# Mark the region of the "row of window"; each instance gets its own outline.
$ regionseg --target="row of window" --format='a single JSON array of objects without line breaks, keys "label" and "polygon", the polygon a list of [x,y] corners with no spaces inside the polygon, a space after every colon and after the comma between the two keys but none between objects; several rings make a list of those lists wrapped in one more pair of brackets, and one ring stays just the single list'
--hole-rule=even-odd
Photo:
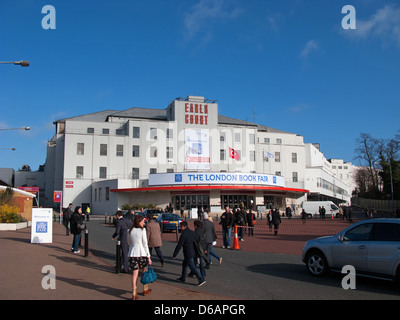
[{"label": "row of window", "polygon": [[[84,167],[82,166],[76,166],[76,179],[83,179],[84,175]],[[99,178],[102,179],[106,179],[107,177],[107,167],[99,167]],[[139,168],[132,168],[132,172],[130,176],[131,179],[139,179]],[[292,172],[292,182],[298,182],[298,172]],[[157,168],[150,168],[149,174],[156,174],[157,172]],[[279,171],[275,171],[275,175],[280,176],[283,174]],[[171,173],[175,171],[172,169],[167,169],[167,173]]]},{"label": "row of window", "polygon": [[[236,142],[240,143],[241,141],[241,133],[239,132],[235,132],[234,135],[234,142]],[[252,132],[250,135],[249,133],[249,144],[254,145],[256,141],[254,132],[253,134]],[[226,134],[225,132],[221,132],[220,135],[220,142],[225,142],[226,140]],[[270,144],[271,142],[270,138],[264,138],[264,144]],[[274,141],[276,141],[276,144],[282,144],[282,139],[278,138]],[[260,142],[259,140],[258,142]]]},{"label": "row of window", "polygon": [[[132,127],[132,138],[140,138],[140,127]],[[150,139],[153,140],[157,140],[157,128],[150,128]],[[167,128],[166,131],[166,138],[169,139],[173,139],[173,129]],[[116,129],[116,135],[126,135],[125,129]],[[103,128],[101,132],[102,132],[103,135],[109,135],[111,130],[107,128]],[[87,133],[90,134],[94,134],[96,130],[92,127],[88,127],[87,129]]]},{"label": "row of window", "polygon": [[[103,201],[103,188],[95,188],[94,193],[94,200],[95,202],[99,201]],[[109,187],[105,187],[105,201],[109,201],[110,199],[110,189]]]},{"label": "row of window", "polygon": [[[140,138],[140,127],[132,127],[132,138]],[[157,135],[157,128],[150,128],[150,140],[157,140],[158,136]],[[166,139],[173,139],[173,129],[167,128],[166,131]],[[234,132],[234,141],[241,143],[241,132]],[[249,144],[255,145],[255,133],[251,133],[249,136]],[[220,141],[225,143],[226,139],[226,132],[220,132]],[[102,135],[109,135],[111,130],[107,128],[102,128]],[[124,135],[126,134],[124,129],[116,129],[116,135]],[[86,132],[89,134],[94,134],[95,130],[93,127],[89,127]],[[264,144],[270,144],[270,138],[264,138]],[[275,140],[276,144],[282,144],[282,139],[278,138]]]},{"label": "row of window", "polygon": [[[108,156],[108,144],[100,144],[100,156]],[[120,157],[124,156],[124,145],[116,144],[116,156],[120,156]],[[140,147],[137,145],[132,145],[132,157],[140,157]],[[84,143],[77,143],[77,155],[84,155]],[[173,147],[166,147],[166,159],[173,159]],[[157,157],[158,153],[157,152],[157,146],[150,146],[150,157]],[[220,160],[227,160],[227,149],[220,149]],[[274,152],[274,162],[281,162],[281,152]],[[254,162],[256,159],[256,151],[250,151],[250,156],[248,160]],[[292,158],[292,163],[297,163],[297,153],[292,153],[291,160]],[[235,150],[236,153],[241,157],[241,150]],[[269,158],[264,156],[264,161],[268,161]]]},{"label": "row of window", "polygon": [[[124,155],[124,145],[117,144],[116,147],[116,156],[119,157],[123,157]],[[108,145],[106,144],[100,144],[100,156],[107,156],[108,154]],[[140,155],[140,149],[139,145],[133,145],[132,148],[132,157],[139,157]],[[77,155],[83,155],[85,154],[84,147],[84,143],[77,143]],[[168,159],[172,159],[173,157],[173,147],[166,147],[166,158]],[[150,156],[153,157],[157,157],[157,147],[151,145],[150,150]]]}]

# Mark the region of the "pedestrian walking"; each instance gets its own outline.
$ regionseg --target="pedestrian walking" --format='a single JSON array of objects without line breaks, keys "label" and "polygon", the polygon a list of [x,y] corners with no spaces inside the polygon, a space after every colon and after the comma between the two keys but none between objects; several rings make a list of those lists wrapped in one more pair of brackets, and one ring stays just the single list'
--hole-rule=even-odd
[{"label": "pedestrian walking", "polygon": [[89,206],[87,206],[86,211],[86,220],[89,221],[90,219],[90,217],[91,211]]},{"label": "pedestrian walking", "polygon": [[[206,242],[205,244],[203,225],[202,221],[198,220],[196,220],[195,222],[194,220],[195,232],[195,251],[196,255],[195,260],[195,266],[198,262],[199,266],[200,272],[204,280],[206,278],[205,265],[209,265],[208,260],[206,256],[207,251],[206,250]],[[188,276],[194,276],[194,273],[190,272]]]},{"label": "pedestrian walking", "polygon": [[71,203],[70,202],[68,206],[63,212],[63,225],[65,226],[66,230],[66,235],[69,236],[70,232],[70,219],[73,213],[72,206],[74,205]]},{"label": "pedestrian walking", "polygon": [[249,210],[249,211],[246,216],[247,223],[248,227],[248,236],[254,236],[254,227],[256,223],[256,217],[254,213]]},{"label": "pedestrian walking", "polygon": [[154,247],[157,257],[159,258],[162,268],[165,264],[165,260],[162,254],[161,250],[162,242],[162,238],[160,226],[154,219],[154,218],[150,213],[147,217],[148,221],[146,229],[147,229],[147,237],[150,254],[151,256],[152,254],[152,250]]},{"label": "pedestrian walking", "polygon": [[272,222],[274,226],[274,235],[276,236],[278,234],[279,226],[281,222],[281,219],[278,208],[272,211]]},{"label": "pedestrian walking", "polygon": [[121,257],[121,264],[124,268],[123,273],[128,273],[129,271],[129,261],[128,254],[129,250],[128,239],[128,232],[132,225],[132,221],[129,218],[123,217],[123,213],[120,209],[116,213],[116,229],[113,235],[112,236],[112,240],[113,240],[117,237],[119,238],[121,245],[122,254]]},{"label": "pedestrian walking", "polygon": [[82,214],[82,210],[80,206],[77,206],[71,216],[69,221],[70,223],[70,230],[73,235],[73,238],[71,252],[72,250],[75,254],[80,252],[78,246],[80,242],[81,238],[81,234],[82,230],[78,228],[78,224],[82,223],[84,220],[84,214]]},{"label": "pedestrian walking", "polygon": [[233,224],[233,216],[231,212],[230,211],[229,206],[226,206],[225,211],[221,216],[220,219],[220,223],[219,223],[222,227],[223,244],[223,248],[230,248],[231,240],[231,228]]},{"label": "pedestrian walking", "polygon": [[[210,264],[211,264],[211,257],[210,255],[212,251],[213,243],[217,238],[215,230],[215,227],[213,222],[209,220],[210,218],[207,213],[204,214],[203,229],[204,235],[205,247],[207,259],[205,268],[208,269]],[[219,261],[220,259],[221,258],[217,256]],[[215,258],[215,253],[214,256]]]},{"label": "pedestrian walking", "polygon": [[304,224],[306,223],[307,215],[307,214],[304,209],[302,209],[301,216],[302,223]]},{"label": "pedestrian walking", "polygon": [[173,259],[175,259],[181,249],[183,249],[183,254],[184,258],[182,264],[182,272],[181,276],[177,280],[181,282],[185,282],[187,271],[188,266],[192,273],[197,276],[198,282],[198,286],[203,286],[206,282],[200,272],[196,267],[194,263],[194,259],[196,255],[194,246],[195,236],[194,231],[190,230],[186,221],[182,221],[181,224],[181,234],[177,245],[174,251],[173,255]]},{"label": "pedestrian walking", "polygon": [[267,215],[267,223],[269,227],[269,231],[273,230],[272,229],[273,224],[272,221],[272,211],[271,209]]},{"label": "pedestrian walking", "polygon": [[[139,267],[143,273],[147,265],[151,265],[152,263],[147,241],[147,237],[146,230],[144,227],[144,217],[140,215],[136,215],[134,220],[129,232],[128,238],[129,250],[128,257],[129,255],[130,266],[133,270],[132,279],[132,300],[138,300],[137,291],[137,281],[139,274]],[[151,293],[151,289],[149,289],[147,283],[143,289],[143,295],[147,295]]]},{"label": "pedestrian walking", "polygon": [[288,218],[290,220],[292,216],[292,210],[290,206],[287,206],[286,209],[286,215]]},{"label": "pedestrian walking", "polygon": [[234,222],[237,227],[238,225],[238,237],[240,241],[244,241],[243,234],[244,236],[244,229],[247,223],[246,212],[244,208],[240,208],[236,210],[235,216],[235,220]]}]

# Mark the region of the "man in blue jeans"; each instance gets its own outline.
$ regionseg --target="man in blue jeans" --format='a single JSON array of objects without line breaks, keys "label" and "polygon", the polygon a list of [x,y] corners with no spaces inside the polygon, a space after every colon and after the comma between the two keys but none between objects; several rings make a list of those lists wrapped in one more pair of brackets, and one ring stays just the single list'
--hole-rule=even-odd
[{"label": "man in blue jeans", "polygon": [[184,259],[182,263],[182,273],[181,277],[177,279],[178,281],[185,282],[188,266],[190,269],[192,274],[196,275],[199,282],[197,286],[201,286],[206,283],[205,279],[203,277],[200,272],[196,267],[194,263],[194,259],[196,255],[195,250],[194,243],[195,239],[195,235],[194,231],[190,230],[186,221],[182,221],[181,224],[181,228],[182,232],[177,245],[174,251],[173,255],[173,259],[175,259],[179,252],[182,247],[183,250]]},{"label": "man in blue jeans", "polygon": [[223,248],[230,248],[231,240],[231,228],[233,224],[233,216],[231,212],[230,211],[229,206],[226,206],[225,211],[221,216],[220,219],[221,219],[219,224],[222,226],[223,246]]}]

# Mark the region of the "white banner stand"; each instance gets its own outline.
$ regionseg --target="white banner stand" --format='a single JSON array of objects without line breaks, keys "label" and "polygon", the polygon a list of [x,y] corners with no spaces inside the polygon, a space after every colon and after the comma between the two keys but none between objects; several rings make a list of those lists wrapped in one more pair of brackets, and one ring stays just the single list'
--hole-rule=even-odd
[{"label": "white banner stand", "polygon": [[33,208],[32,211],[31,239],[31,243],[52,243],[53,223],[53,213],[51,208]]}]

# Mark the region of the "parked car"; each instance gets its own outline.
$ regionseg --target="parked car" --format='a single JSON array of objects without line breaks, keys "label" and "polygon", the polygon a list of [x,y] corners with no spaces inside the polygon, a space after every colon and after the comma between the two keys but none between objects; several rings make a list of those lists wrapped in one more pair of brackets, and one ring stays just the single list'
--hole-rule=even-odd
[{"label": "parked car", "polygon": [[142,213],[146,218],[147,216],[147,215],[151,214],[153,217],[153,219],[157,219],[159,215],[163,213],[161,210],[157,209],[145,209],[145,211],[144,209]]},{"label": "parked car", "polygon": [[176,230],[177,225],[178,226],[178,230],[181,231],[181,224],[182,220],[177,214],[169,213],[163,213],[158,216],[157,221],[160,225],[161,230]]},{"label": "parked car", "polygon": [[354,267],[356,271],[356,275],[375,277],[394,280],[399,280],[400,276],[400,219],[384,219],[375,219],[365,220],[355,223],[333,236],[322,237],[308,241],[302,251],[302,259],[305,264],[308,271],[315,276],[322,276],[329,270],[341,272],[343,266],[350,265]]}]

